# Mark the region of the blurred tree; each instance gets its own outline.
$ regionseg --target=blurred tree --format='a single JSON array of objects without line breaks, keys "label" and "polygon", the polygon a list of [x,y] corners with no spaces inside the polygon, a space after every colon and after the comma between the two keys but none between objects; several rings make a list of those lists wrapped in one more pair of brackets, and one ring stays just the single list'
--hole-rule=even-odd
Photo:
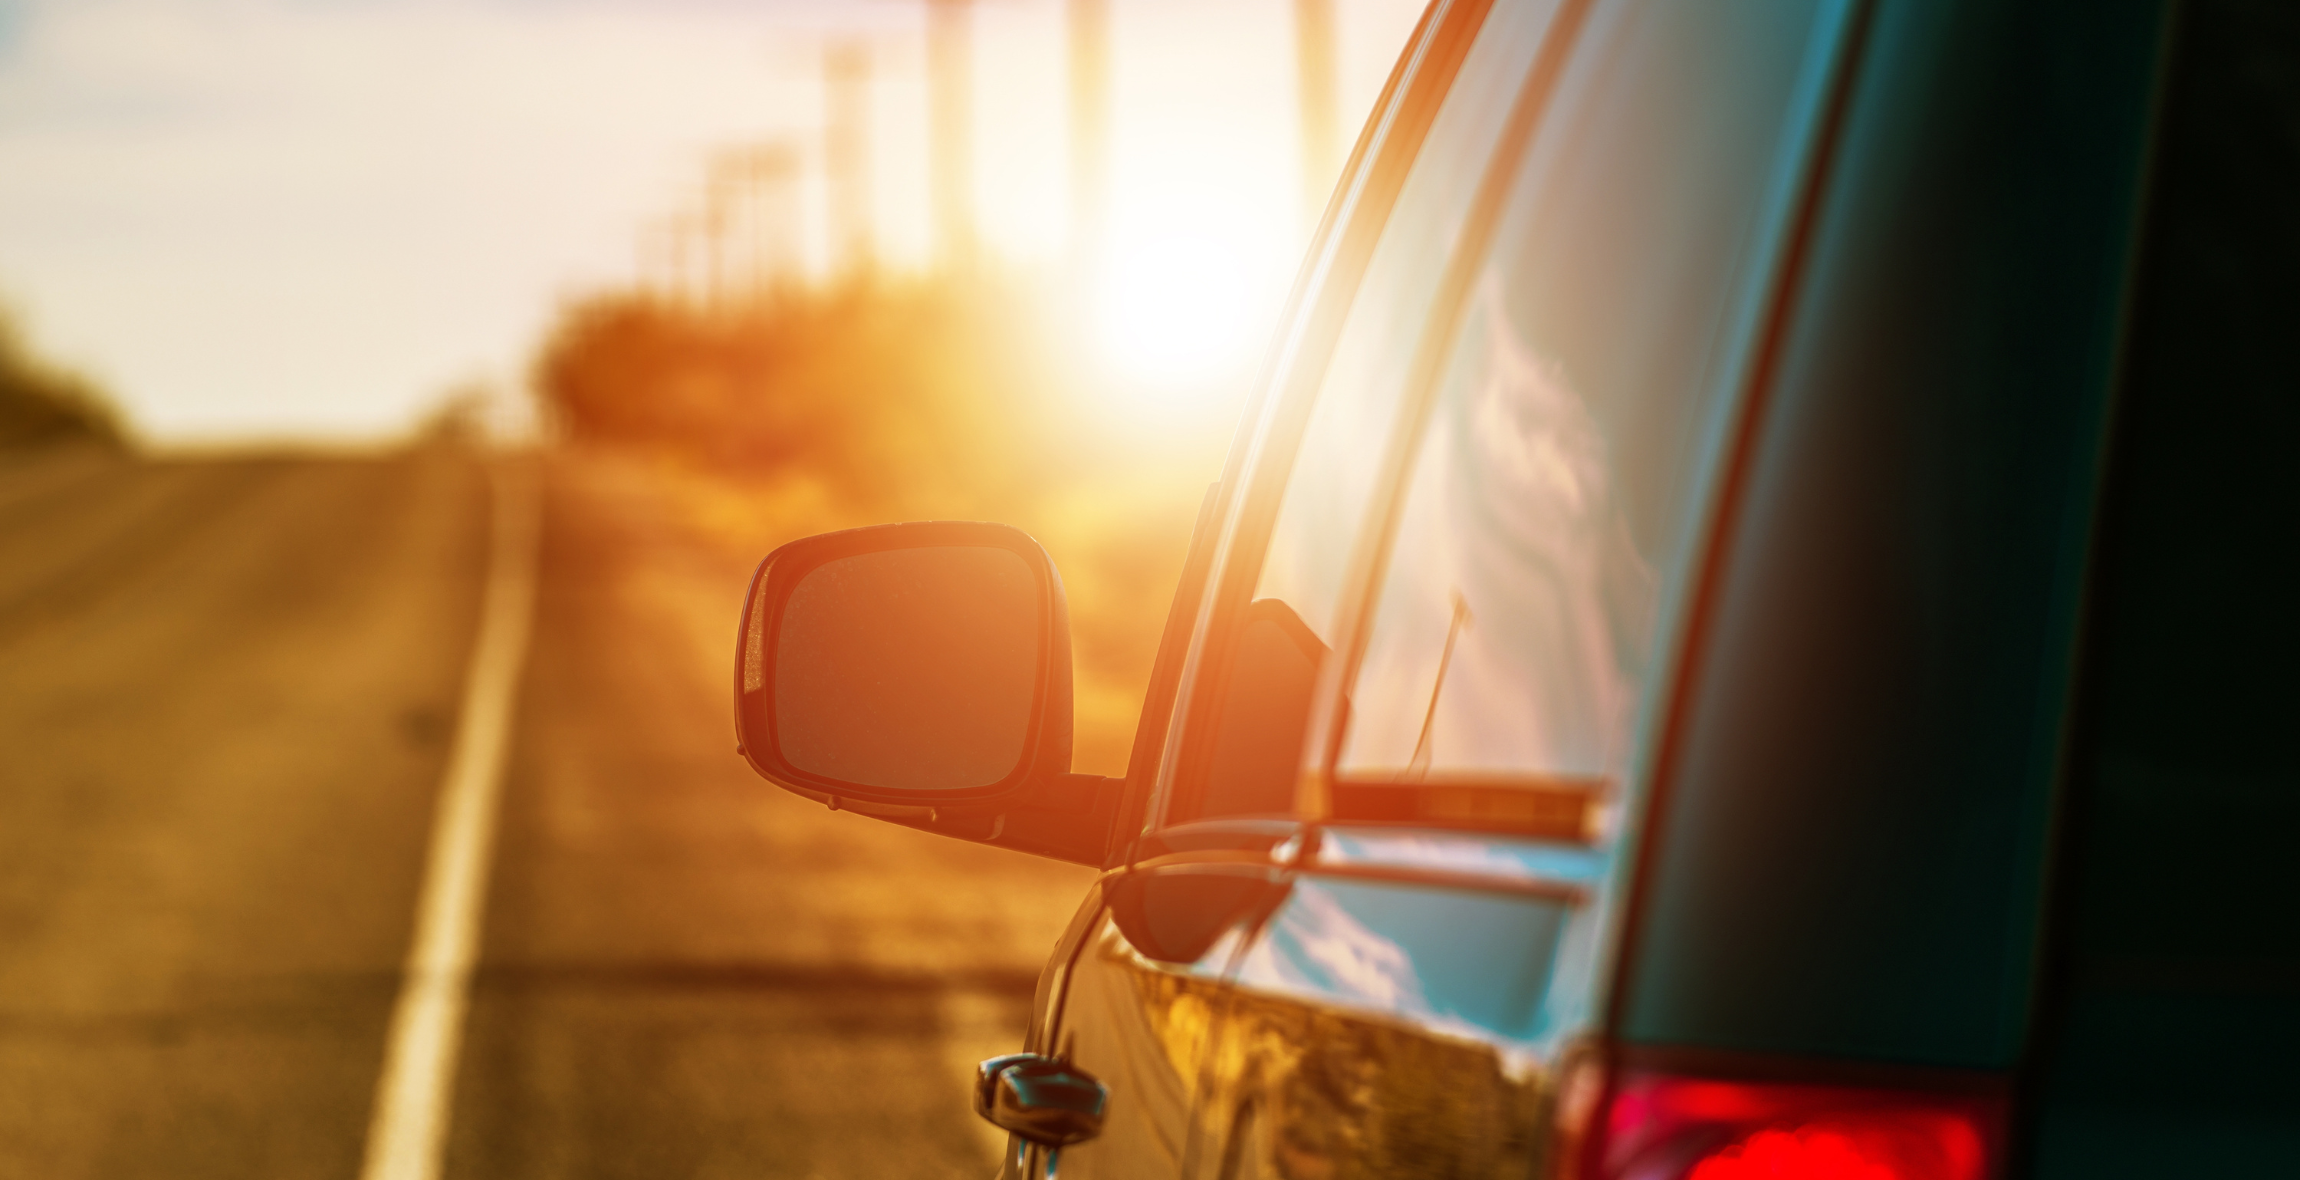
[{"label": "blurred tree", "polygon": [[1054,449],[1041,445],[1046,363],[1014,309],[1020,301],[963,279],[899,283],[865,278],[826,290],[788,289],[751,303],[715,311],[627,292],[600,295],[567,307],[541,351],[533,375],[535,390],[568,439],[666,451],[732,476],[807,476],[845,503],[864,510],[949,513],[985,509],[1045,483]]},{"label": "blurred tree", "polygon": [[0,308],[0,450],[70,443],[94,444],[111,449],[125,449],[128,441],[119,417],[106,394],[88,379],[34,357],[12,317]]}]

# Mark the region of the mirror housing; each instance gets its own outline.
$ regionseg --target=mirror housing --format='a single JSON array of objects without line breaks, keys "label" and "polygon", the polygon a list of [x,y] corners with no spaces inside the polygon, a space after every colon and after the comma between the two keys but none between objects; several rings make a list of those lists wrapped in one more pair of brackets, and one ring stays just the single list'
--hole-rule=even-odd
[{"label": "mirror housing", "polygon": [[1096,1138],[1102,1132],[1109,1089],[1090,1074],[1062,1060],[1033,1053],[1015,1053],[987,1059],[978,1065],[974,1098],[975,1113],[990,1123],[1031,1143],[1057,1148]]},{"label": "mirror housing", "polygon": [[824,534],[785,544],[761,562],[746,596],[738,634],[734,681],[738,749],[754,771],[778,786],[827,805],[937,832],[1100,866],[1120,781],[1069,773],[1072,724],[1071,664],[1066,603],[1058,572],[1036,541],[1007,525],[965,522],[913,522]]}]

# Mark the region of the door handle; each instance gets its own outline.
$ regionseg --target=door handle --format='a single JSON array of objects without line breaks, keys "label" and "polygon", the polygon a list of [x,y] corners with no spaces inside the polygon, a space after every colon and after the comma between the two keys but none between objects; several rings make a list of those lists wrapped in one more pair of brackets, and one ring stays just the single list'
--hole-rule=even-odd
[{"label": "door handle", "polygon": [[987,1121],[1030,1142],[1057,1148],[1091,1139],[1100,1134],[1109,1090],[1091,1075],[1059,1059],[1029,1052],[989,1058],[978,1066],[974,1098],[975,1111]]}]

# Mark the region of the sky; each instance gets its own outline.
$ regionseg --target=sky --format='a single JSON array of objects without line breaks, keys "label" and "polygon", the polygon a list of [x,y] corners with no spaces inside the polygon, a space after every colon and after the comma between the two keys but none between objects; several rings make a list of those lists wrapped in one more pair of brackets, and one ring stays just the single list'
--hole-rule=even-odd
[{"label": "sky", "polygon": [[[829,266],[820,175],[823,45],[858,36],[871,47],[872,224],[882,258],[895,269],[920,269],[930,259],[921,4],[912,0],[0,0],[0,293],[43,354],[87,373],[112,391],[141,435],[161,443],[372,440],[402,434],[457,386],[516,387],[556,310],[570,299],[643,280],[672,218],[697,206],[710,162],[731,150],[779,143],[802,161],[795,199],[806,266]],[[1291,0],[1113,0],[1111,252],[1118,313],[1150,319],[1177,311],[1177,283],[1218,271],[1239,306],[1211,305],[1228,323],[1261,322],[1282,293],[1306,234],[1297,137]],[[1004,267],[1054,269],[1068,247],[1065,30],[1061,0],[979,0],[974,16],[975,191],[985,249]],[[1416,0],[1337,0],[1342,124],[1354,134],[1419,12]]]}]

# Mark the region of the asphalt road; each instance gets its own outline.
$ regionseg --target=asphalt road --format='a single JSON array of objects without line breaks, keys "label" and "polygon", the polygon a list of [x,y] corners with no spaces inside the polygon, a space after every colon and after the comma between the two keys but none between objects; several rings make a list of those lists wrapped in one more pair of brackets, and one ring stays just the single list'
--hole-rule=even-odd
[{"label": "asphalt road", "polygon": [[[365,458],[246,457],[134,463],[76,454],[0,459],[0,1177],[355,1177],[477,611],[488,542],[485,475],[470,456],[439,451]],[[755,552],[724,550],[686,526],[639,465],[559,456],[544,463],[545,510],[535,628],[519,697],[478,968],[452,1106],[447,1177],[901,1177],[987,1174],[997,1140],[966,1111],[963,1084],[972,1061],[1017,1044],[1038,963],[1088,878],[1079,870],[827,812],[758,782],[731,753],[725,673],[735,605]]]}]

